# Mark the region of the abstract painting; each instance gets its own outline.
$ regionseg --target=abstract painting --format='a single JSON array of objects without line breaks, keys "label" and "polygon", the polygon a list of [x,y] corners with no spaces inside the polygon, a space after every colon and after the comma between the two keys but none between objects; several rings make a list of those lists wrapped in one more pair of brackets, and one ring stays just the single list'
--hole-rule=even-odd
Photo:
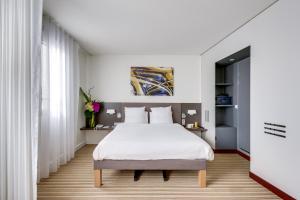
[{"label": "abstract painting", "polygon": [[154,67],[146,66],[148,67],[142,66],[135,66],[131,67],[131,81],[132,91],[134,95],[139,96],[173,96],[174,84],[174,76],[173,67]]}]

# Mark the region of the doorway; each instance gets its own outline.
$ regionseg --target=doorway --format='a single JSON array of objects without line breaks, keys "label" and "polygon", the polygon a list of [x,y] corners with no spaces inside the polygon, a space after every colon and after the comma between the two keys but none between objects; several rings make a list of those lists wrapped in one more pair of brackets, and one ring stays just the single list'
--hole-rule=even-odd
[{"label": "doorway", "polygon": [[215,110],[216,122],[216,150],[237,150],[250,155],[250,46],[249,46],[215,63],[216,70],[215,79],[216,108]]}]

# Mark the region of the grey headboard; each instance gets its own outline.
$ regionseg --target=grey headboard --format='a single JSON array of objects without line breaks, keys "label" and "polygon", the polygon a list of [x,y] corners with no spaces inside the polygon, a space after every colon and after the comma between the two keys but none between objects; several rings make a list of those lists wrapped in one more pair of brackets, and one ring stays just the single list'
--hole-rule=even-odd
[{"label": "grey headboard", "polygon": [[125,114],[124,113],[124,107],[140,107],[145,106],[146,111],[150,112],[151,111],[150,108],[153,107],[164,107],[171,106],[172,110],[173,118],[174,123],[181,123],[181,104],[179,103],[122,103],[122,121],[124,121]]},{"label": "grey headboard", "polygon": [[[172,107],[173,119],[174,123],[178,123],[181,124],[181,115],[182,113],[186,113],[188,109],[193,109],[197,110],[197,115],[191,116],[189,117],[191,118],[186,118],[187,123],[193,123],[196,121],[201,122],[201,103],[142,103],[128,102],[124,103],[116,102],[105,102],[103,105],[102,111],[96,116],[96,122],[102,124],[106,125],[110,125],[110,126],[114,124],[114,122],[123,122],[125,117],[124,112],[124,107],[140,107],[144,106],[146,107],[146,111],[150,111],[151,106],[152,107],[163,107],[170,106]],[[121,118],[117,118],[117,114],[111,115],[107,114],[106,111],[108,109],[115,109],[117,113],[121,113]]]}]

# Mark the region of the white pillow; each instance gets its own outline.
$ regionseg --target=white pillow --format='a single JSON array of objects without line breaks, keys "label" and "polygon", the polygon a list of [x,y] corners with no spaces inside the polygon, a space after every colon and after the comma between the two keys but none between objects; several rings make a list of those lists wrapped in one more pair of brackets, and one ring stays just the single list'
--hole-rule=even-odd
[{"label": "white pillow", "polygon": [[167,106],[169,107],[155,107],[151,108],[150,117],[150,124],[167,123],[172,124],[173,122],[171,106]]},{"label": "white pillow", "polygon": [[148,114],[149,113],[145,112],[145,107],[125,107],[125,123],[140,123],[145,124],[143,123],[148,123]]}]

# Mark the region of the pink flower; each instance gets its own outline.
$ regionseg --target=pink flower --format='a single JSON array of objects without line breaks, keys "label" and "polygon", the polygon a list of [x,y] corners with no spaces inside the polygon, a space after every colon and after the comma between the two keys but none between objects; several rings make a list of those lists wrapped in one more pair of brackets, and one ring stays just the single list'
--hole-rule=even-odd
[{"label": "pink flower", "polygon": [[92,103],[93,105],[93,111],[97,113],[98,112],[100,111],[100,103],[98,102],[94,102]]}]

